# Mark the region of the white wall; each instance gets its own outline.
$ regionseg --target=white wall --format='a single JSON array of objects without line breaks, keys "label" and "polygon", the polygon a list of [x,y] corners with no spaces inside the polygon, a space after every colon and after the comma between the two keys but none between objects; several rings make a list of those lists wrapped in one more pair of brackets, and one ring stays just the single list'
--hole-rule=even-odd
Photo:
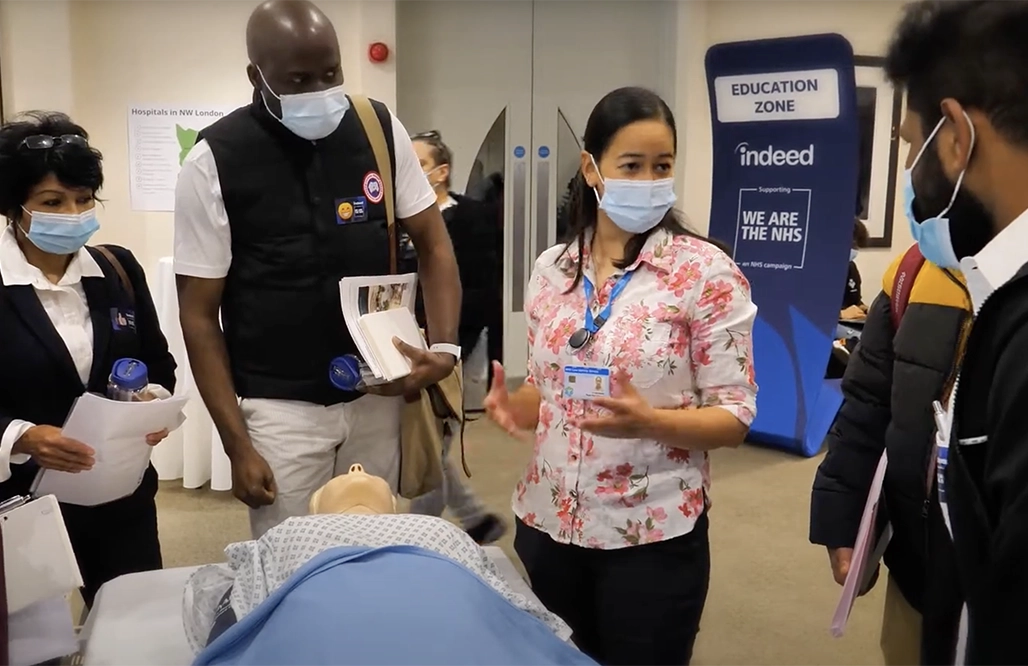
[{"label": "white wall", "polygon": [[[130,210],[128,191],[126,107],[144,103],[246,104],[251,91],[245,75],[244,23],[258,0],[0,0],[0,49],[6,113],[35,108],[66,110],[87,129],[105,155],[106,203],[100,240],[132,246],[148,267],[171,250],[171,214],[139,213]],[[903,2],[899,0],[683,0],[678,3],[677,44],[672,65],[676,80],[674,105],[683,139],[684,168],[679,168],[679,189],[683,208],[700,230],[706,230],[710,199],[710,114],[703,60],[707,47],[719,42],[820,32],[839,32],[851,41],[857,54],[881,55]],[[394,59],[380,65],[368,62],[367,46],[379,40],[395,49],[396,0],[317,0],[338,28],[347,86],[395,106],[396,86]],[[872,298],[891,259],[911,242],[901,207],[897,206],[892,250],[865,250],[858,261],[865,278],[865,295]],[[594,11],[602,11],[603,0],[587,0]],[[573,39],[568,48],[582,48]]]},{"label": "white wall", "polygon": [[0,73],[2,74],[5,112],[9,114],[13,109],[69,109],[73,107],[71,23],[70,22],[70,0],[52,0],[44,2],[5,1],[0,4]]},{"label": "white wall", "polygon": [[[92,143],[104,153],[106,183],[102,195],[107,201],[101,214],[102,228],[96,240],[130,246],[148,269],[172,250],[172,214],[132,212],[129,201],[127,107],[134,104],[169,104],[244,105],[250,102],[251,87],[246,77],[245,23],[257,0],[159,0],[126,2],[117,0],[3,0],[0,4],[0,37],[5,115],[40,108],[66,111],[89,131]],[[377,40],[391,45],[395,40],[395,6],[393,0],[319,0],[318,4],[332,20],[340,37],[344,75],[348,87],[395,105],[395,75],[392,63],[374,64],[367,59],[368,44]]]},{"label": "white wall", "polygon": [[[711,149],[710,113],[703,59],[706,49],[713,44],[751,39],[831,32],[839,33],[849,39],[856,55],[883,55],[893,27],[905,2],[897,0],[724,0],[692,1],[679,2],[679,42],[676,55],[679,77],[675,103],[678,122],[684,126],[684,169],[678,169],[682,208],[700,230],[706,230],[710,209]],[[912,242],[902,208],[898,200],[894,216],[892,249],[865,249],[857,260],[862,276],[865,301],[869,302],[881,289],[881,277],[897,254],[902,253]]]}]

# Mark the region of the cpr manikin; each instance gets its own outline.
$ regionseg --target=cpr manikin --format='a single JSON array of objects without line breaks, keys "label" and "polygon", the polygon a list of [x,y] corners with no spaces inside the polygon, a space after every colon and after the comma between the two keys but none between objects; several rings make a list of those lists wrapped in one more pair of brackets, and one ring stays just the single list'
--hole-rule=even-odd
[{"label": "cpr manikin", "polygon": [[360,464],[353,464],[346,474],[335,477],[315,492],[310,501],[309,510],[310,514],[352,514],[375,515],[396,513],[397,501],[386,481],[380,477],[367,474]]},{"label": "cpr manikin", "polygon": [[[513,592],[481,547],[457,525],[434,516],[398,513],[398,503],[387,482],[354,463],[347,472],[330,480],[310,497],[308,516],[292,517],[255,540],[231,544],[226,549],[227,564],[200,568],[187,583],[184,624],[198,666],[241,666],[259,661],[294,666],[364,666],[377,663],[411,666],[427,663],[522,663],[594,666],[593,662],[569,645],[570,628],[537,601]],[[360,604],[338,604],[339,597],[350,595],[363,600]],[[397,600],[419,599],[418,603],[398,611]],[[396,630],[407,636],[406,642],[395,642]],[[499,636],[489,633],[497,627],[508,627]],[[269,652],[263,661],[254,656]]]}]

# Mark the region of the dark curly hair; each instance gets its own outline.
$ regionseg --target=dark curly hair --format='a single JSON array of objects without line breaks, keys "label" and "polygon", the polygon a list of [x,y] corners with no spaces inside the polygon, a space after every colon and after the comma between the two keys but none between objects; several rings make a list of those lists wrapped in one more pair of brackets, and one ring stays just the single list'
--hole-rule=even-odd
[{"label": "dark curly hair", "polygon": [[[588,119],[583,139],[583,149],[599,161],[616,134],[624,127],[639,121],[658,120],[666,123],[672,132],[673,142],[677,147],[677,129],[673,114],[666,102],[656,93],[641,87],[624,87],[608,93],[595,106]],[[581,258],[587,233],[597,225],[598,201],[580,170],[571,182],[567,193],[558,210],[558,234],[566,244],[562,257],[576,242]],[[653,230],[635,235],[627,243],[623,259],[615,264],[621,270],[636,261],[649,236],[657,229],[664,229],[675,235],[686,235],[713,242],[687,228],[684,219],[678,211],[671,209]],[[580,261],[570,290],[576,289],[582,278],[582,266]],[[713,243],[723,249],[721,244]]]},{"label": "dark curly hair", "polygon": [[907,93],[908,106],[921,117],[923,130],[926,136],[941,119],[940,103],[944,98],[954,98],[966,107],[976,109],[985,114],[999,133],[1012,143],[1028,146],[1028,48],[1028,3],[1023,0],[944,0],[915,2],[906,6],[903,17],[894,32],[886,57],[884,68],[890,82]]},{"label": "dark curly hair", "polygon": [[80,136],[88,142],[88,135],[82,127],[74,123],[65,113],[45,111],[32,111],[21,114],[0,128],[0,214],[13,221],[20,220],[23,206],[33,188],[52,173],[61,184],[67,187],[88,189],[95,195],[103,186],[102,154],[94,148],[79,143],[59,142],[51,148],[41,149],[28,148],[24,143],[26,138],[41,135],[55,138],[68,135]]}]

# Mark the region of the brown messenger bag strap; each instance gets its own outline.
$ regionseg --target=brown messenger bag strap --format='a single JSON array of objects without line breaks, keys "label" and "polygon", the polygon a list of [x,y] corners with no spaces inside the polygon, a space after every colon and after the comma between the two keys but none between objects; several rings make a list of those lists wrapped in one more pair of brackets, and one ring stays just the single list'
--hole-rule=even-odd
[{"label": "brown messenger bag strap", "polygon": [[133,285],[120,261],[115,256],[106,246],[101,245],[94,247],[111,265],[117,274],[124,288],[127,292],[133,305],[135,304],[135,294]]},{"label": "brown messenger bag strap", "polygon": [[371,102],[367,97],[356,95],[350,95],[351,103],[360,120],[370,144],[379,170],[383,185],[383,197],[386,209],[389,245],[390,274],[397,274],[397,245],[394,192],[392,170],[392,160],[381,121]]}]

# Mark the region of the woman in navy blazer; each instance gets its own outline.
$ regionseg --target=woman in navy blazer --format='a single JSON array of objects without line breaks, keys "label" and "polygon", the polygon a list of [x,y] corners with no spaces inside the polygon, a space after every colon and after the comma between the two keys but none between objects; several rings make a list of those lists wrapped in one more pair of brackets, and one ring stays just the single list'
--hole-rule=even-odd
[{"label": "woman in navy blazer", "polygon": [[[76,398],[85,392],[104,393],[113,363],[124,356],[142,360],[149,369],[149,398],[168,397],[174,389],[176,365],[161,329],[142,268],[129,250],[118,247],[85,247],[97,227],[96,195],[103,183],[101,154],[89,145],[87,133],[62,113],[32,112],[0,128],[0,212],[8,221],[0,235],[0,499],[27,493],[40,468],[79,472],[93,467],[94,452],[87,444],[65,438],[60,431]],[[96,507],[62,505],[62,511],[85,583],[82,596],[89,606],[101,584],[123,574],[162,568],[156,510],[157,475],[151,465],[138,489],[130,496]],[[162,440],[166,431],[148,436],[151,446]]]}]

